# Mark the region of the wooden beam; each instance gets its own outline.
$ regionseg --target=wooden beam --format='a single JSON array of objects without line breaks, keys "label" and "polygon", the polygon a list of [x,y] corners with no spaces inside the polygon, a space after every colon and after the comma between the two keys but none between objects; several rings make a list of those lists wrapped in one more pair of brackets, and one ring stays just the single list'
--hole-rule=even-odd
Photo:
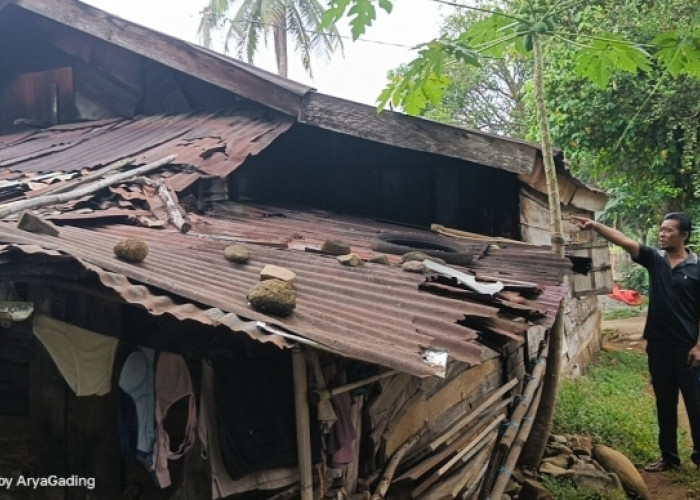
[{"label": "wooden beam", "polygon": [[519,382],[517,378],[512,379],[512,380],[495,390],[491,396],[490,396],[474,410],[456,423],[452,424],[448,430],[430,443],[428,447],[431,451],[435,451],[443,443],[449,440],[455,434],[483,413],[488,410],[500,399]]},{"label": "wooden beam", "polygon": [[187,233],[191,228],[191,223],[184,218],[181,208],[170,191],[162,179],[158,181],[158,193],[163,201],[168,212],[170,222],[182,233]]},{"label": "wooden beam", "polygon": [[345,134],[402,148],[447,156],[519,174],[530,174],[534,168],[536,156],[539,150],[537,145],[466,129],[460,128],[388,111],[378,114],[375,107],[349,101],[314,92],[307,95],[304,100],[303,114],[299,117],[300,122]]}]

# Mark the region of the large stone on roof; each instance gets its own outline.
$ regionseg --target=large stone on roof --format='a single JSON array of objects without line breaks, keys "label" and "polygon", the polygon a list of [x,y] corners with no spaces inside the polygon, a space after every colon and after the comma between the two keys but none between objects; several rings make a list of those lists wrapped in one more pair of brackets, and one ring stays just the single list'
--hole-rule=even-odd
[{"label": "large stone on roof", "polygon": [[290,284],[277,279],[270,279],[261,282],[257,285],[248,293],[247,298],[251,305],[258,311],[268,314],[280,316],[286,316],[292,313],[296,305],[296,293]]},{"label": "large stone on roof", "polygon": [[338,256],[337,259],[340,263],[346,266],[353,267],[359,267],[364,265],[364,261],[357,255],[352,253],[351,254],[343,255]]},{"label": "large stone on roof", "polygon": [[321,252],[328,254],[337,256],[349,254],[351,253],[351,247],[347,243],[337,240],[333,240],[329,239],[325,240],[321,247]]},{"label": "large stone on roof", "polygon": [[250,251],[245,247],[241,245],[229,245],[224,250],[224,257],[228,260],[235,263],[246,263],[250,258]]},{"label": "large stone on roof", "polygon": [[116,256],[121,259],[126,261],[135,263],[142,262],[148,254],[148,246],[144,241],[137,239],[131,239],[131,238],[122,241],[116,244],[113,249]]}]

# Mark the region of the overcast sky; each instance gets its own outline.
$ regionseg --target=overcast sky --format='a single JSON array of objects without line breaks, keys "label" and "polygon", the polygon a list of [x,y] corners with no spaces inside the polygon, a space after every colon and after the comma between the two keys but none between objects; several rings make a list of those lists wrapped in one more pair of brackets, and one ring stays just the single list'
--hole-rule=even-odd
[{"label": "overcast sky", "polygon": [[[416,53],[409,48],[421,43],[436,38],[442,17],[449,13],[449,7],[441,6],[433,0],[396,0],[394,10],[389,15],[380,10],[374,24],[363,37],[366,41],[353,42],[348,38],[344,39],[345,59],[337,53],[330,62],[321,57],[312,61],[314,80],[310,79],[302,68],[298,56],[290,52],[290,61],[289,78],[314,87],[324,93],[367,104],[373,104],[386,83],[386,75],[389,70],[413,59]],[[207,4],[209,0],[81,0],[94,6],[134,22],[192,42],[198,42],[197,29],[202,8]],[[270,71],[277,71],[271,50],[267,50],[256,57],[255,64]],[[223,37],[216,37],[212,48],[223,52]],[[348,22],[343,22],[339,27],[341,34],[349,35]]]}]

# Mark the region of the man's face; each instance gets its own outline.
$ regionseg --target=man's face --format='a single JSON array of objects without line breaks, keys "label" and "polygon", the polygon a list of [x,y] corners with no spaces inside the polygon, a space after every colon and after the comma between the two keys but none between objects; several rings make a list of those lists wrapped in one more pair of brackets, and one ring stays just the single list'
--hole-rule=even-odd
[{"label": "man's face", "polygon": [[681,248],[685,245],[686,232],[680,232],[678,225],[680,223],[676,220],[669,219],[662,221],[662,222],[659,234],[659,245],[661,249],[668,250],[673,250]]}]

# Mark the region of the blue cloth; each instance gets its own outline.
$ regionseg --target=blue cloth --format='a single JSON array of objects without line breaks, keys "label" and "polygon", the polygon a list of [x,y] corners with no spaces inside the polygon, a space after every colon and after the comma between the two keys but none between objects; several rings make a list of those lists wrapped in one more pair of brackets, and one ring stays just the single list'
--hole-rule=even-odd
[{"label": "blue cloth", "polygon": [[119,387],[127,393],[133,401],[136,412],[138,429],[136,446],[137,456],[149,468],[152,464],[155,435],[155,373],[154,369],[155,351],[149,348],[140,347],[129,355],[123,365],[119,380]]}]

